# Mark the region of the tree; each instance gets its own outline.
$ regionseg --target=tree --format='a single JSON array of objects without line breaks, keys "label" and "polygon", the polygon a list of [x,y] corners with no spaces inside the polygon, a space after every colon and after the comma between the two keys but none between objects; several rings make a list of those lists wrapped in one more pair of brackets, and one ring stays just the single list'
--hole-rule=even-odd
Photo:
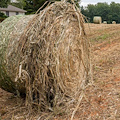
[{"label": "tree", "polygon": [[0,0],[0,7],[7,7],[8,3],[10,3],[10,0]]},{"label": "tree", "polygon": [[[7,6],[10,1],[11,0],[0,0],[0,7],[7,7]],[[2,21],[7,17],[4,13],[0,12],[0,23]]]},{"label": "tree", "polygon": [[[68,2],[72,3],[74,1],[74,2],[77,6],[78,7],[80,8],[80,4],[81,0],[66,0]],[[61,0],[57,0],[59,1]]]},{"label": "tree", "polygon": [[6,18],[8,17],[4,14],[5,13],[0,12],[0,22],[1,22]]},{"label": "tree", "polygon": [[[17,0],[17,2],[16,3],[12,3],[10,4],[19,8],[25,9],[27,12],[26,14],[34,14],[46,1],[50,2],[54,3],[52,2],[58,1],[62,1],[60,0]],[[79,7],[80,7],[79,4],[81,0],[74,0],[75,4]],[[72,3],[72,0],[68,0],[68,2]],[[46,4],[43,8],[43,10],[45,6],[46,8]]]},{"label": "tree", "polygon": [[22,9],[26,6],[26,0],[17,0],[17,2],[9,3],[12,5]]},{"label": "tree", "polygon": [[95,5],[91,5],[89,4],[86,8],[82,7],[81,8],[81,12],[86,16],[89,18],[90,18],[90,22],[93,22],[93,17],[96,16],[101,16],[103,21],[108,21],[106,22],[111,23],[113,21],[117,21],[115,22],[120,23],[120,4],[119,3],[111,2],[111,4],[109,5],[106,3],[98,3]]},{"label": "tree", "polygon": [[[60,0],[32,0],[35,11],[37,11],[40,7],[41,6],[47,1],[62,1]],[[79,2],[82,0],[74,0],[74,1],[79,8]],[[68,0],[68,2],[72,3],[72,0]]]},{"label": "tree", "polygon": [[[52,2],[57,1],[62,1],[60,0],[25,0],[26,4],[26,6],[24,8],[27,12],[28,10],[27,14],[35,13],[46,1]],[[74,0],[77,6],[79,7],[79,2],[82,0]],[[73,0],[68,0],[68,2],[71,2]],[[45,7],[45,6],[44,5],[44,7]],[[43,7],[43,9],[44,9],[44,8]]]},{"label": "tree", "polygon": [[26,5],[25,5],[24,9],[28,12],[25,14],[31,14],[35,13],[35,9],[33,5],[33,0],[25,0]]},{"label": "tree", "polygon": [[7,17],[4,13],[0,12],[0,17],[5,18]]}]

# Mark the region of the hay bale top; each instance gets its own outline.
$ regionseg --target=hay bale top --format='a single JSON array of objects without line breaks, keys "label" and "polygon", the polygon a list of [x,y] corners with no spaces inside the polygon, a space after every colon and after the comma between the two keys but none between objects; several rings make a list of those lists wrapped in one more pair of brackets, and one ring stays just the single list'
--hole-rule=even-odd
[{"label": "hay bale top", "polygon": [[[26,15],[28,16],[22,15],[16,15],[18,16],[13,16],[9,17],[6,19],[1,23],[0,24],[0,74],[1,72],[0,77],[0,87],[7,91],[15,93],[16,92],[16,88],[14,84],[15,79],[15,75],[13,74],[16,74],[17,66],[16,69],[12,69],[14,68],[9,66],[13,65],[11,66],[16,66],[17,58],[14,57],[18,54],[16,53],[15,55],[14,52],[17,48],[19,43],[18,44],[21,35],[23,34],[24,30],[28,23],[30,19],[32,19],[34,15]],[[9,56],[10,54],[10,58],[5,58]],[[10,83],[10,80],[14,80],[12,81],[14,82],[11,81]],[[15,61],[14,59],[16,59],[16,62]],[[6,62],[10,61],[9,62],[9,63]]]},{"label": "hay bale top", "polygon": [[116,24],[116,21],[112,21],[112,24]]},{"label": "hay bale top", "polygon": [[107,21],[103,21],[103,24],[107,24]]},{"label": "hay bale top", "polygon": [[93,23],[97,24],[101,24],[102,22],[102,18],[99,16],[94,16],[93,21]]}]

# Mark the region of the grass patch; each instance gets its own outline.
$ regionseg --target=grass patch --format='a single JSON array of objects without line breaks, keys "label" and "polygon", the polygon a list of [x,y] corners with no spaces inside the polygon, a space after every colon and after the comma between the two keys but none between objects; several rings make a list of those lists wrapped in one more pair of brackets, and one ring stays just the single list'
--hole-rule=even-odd
[{"label": "grass patch", "polygon": [[94,42],[103,41],[111,36],[108,34],[104,34],[102,35],[101,35],[91,39],[91,42]]}]

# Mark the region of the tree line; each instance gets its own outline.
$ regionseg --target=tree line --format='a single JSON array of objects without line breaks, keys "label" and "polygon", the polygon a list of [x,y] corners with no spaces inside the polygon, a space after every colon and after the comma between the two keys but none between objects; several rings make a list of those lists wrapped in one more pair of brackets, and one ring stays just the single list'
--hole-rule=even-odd
[{"label": "tree line", "polygon": [[[47,1],[49,2],[43,7],[43,10],[45,6],[46,8],[46,6],[50,1],[52,3],[56,1],[60,1],[62,0],[16,0],[19,2],[14,3],[10,3],[15,6],[23,9],[27,11],[27,14],[33,14]],[[80,0],[74,0],[74,1],[79,8],[79,4]],[[70,2],[73,0],[68,0],[66,1]]]},{"label": "tree line", "polygon": [[[26,15],[27,13],[27,15],[36,13],[37,10],[42,6],[43,6],[43,4],[47,1],[49,2],[41,9],[44,9],[48,3],[52,3],[51,4],[55,2],[56,1],[62,1],[60,0],[16,0],[16,2],[11,2],[11,0],[0,0],[0,6],[1,8],[5,8],[9,5],[7,4],[12,5],[19,8],[23,9],[27,11]],[[8,17],[4,14],[5,13],[0,12],[0,22],[4,20],[4,19]],[[73,1],[74,1],[77,6],[80,7],[79,4],[79,3],[81,0],[66,0],[71,3]]]},{"label": "tree line", "polygon": [[[12,0],[0,0],[0,7],[7,7],[8,4],[10,4],[19,8],[23,9],[27,11],[27,14],[33,14],[34,13],[47,1],[52,3],[56,1],[62,1],[60,0],[15,0],[18,2],[12,2],[14,3],[9,2]],[[65,0],[69,2],[70,2],[74,1],[79,8],[79,4],[80,0]]]},{"label": "tree line", "polygon": [[107,21],[107,23],[111,23],[113,21],[117,21],[115,22],[120,23],[120,3],[111,2],[110,4],[109,4],[105,2],[106,3],[98,3],[94,5],[92,4],[90,4],[86,7],[81,6],[81,12],[84,13],[82,14],[86,16],[89,21],[89,22],[93,22],[93,17],[96,16],[100,16],[102,17],[102,21]]}]

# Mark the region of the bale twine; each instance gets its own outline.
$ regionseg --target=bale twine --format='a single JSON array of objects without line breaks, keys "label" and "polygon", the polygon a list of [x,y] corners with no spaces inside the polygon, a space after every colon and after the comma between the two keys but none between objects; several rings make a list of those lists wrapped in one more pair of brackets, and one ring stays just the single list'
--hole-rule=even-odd
[{"label": "bale twine", "polygon": [[116,21],[112,21],[112,24],[116,24]]},{"label": "bale twine", "polygon": [[[25,17],[20,19],[16,18],[15,22],[11,23],[13,27],[10,28],[7,36],[4,41],[5,30],[9,27],[5,27],[0,33],[2,32],[2,39],[0,39],[0,52],[3,51],[1,61],[5,73],[8,77],[2,75],[1,73],[2,80],[0,78],[0,82],[3,81],[7,81],[9,76],[10,80],[9,81],[14,83],[14,89],[21,93],[25,93],[26,97],[26,104],[31,111],[33,106],[37,106],[41,111],[51,111],[56,114],[60,114],[61,112],[65,112],[69,113],[73,112],[71,119],[72,119],[84,95],[84,91],[89,82],[90,84],[91,71],[89,42],[86,38],[84,30],[84,24],[83,26],[84,21],[82,15],[78,9],[77,10],[74,4],[59,2],[55,2],[43,10],[38,14],[33,17]],[[6,20],[0,27],[5,26],[9,22]],[[6,86],[0,86],[0,87],[4,88]],[[6,47],[1,48],[2,45]],[[22,20],[21,24],[18,23]],[[28,23],[27,27],[24,26]]]},{"label": "bale twine", "polygon": [[102,18],[99,16],[95,16],[93,19],[93,23],[96,24],[101,24],[102,22]]}]

